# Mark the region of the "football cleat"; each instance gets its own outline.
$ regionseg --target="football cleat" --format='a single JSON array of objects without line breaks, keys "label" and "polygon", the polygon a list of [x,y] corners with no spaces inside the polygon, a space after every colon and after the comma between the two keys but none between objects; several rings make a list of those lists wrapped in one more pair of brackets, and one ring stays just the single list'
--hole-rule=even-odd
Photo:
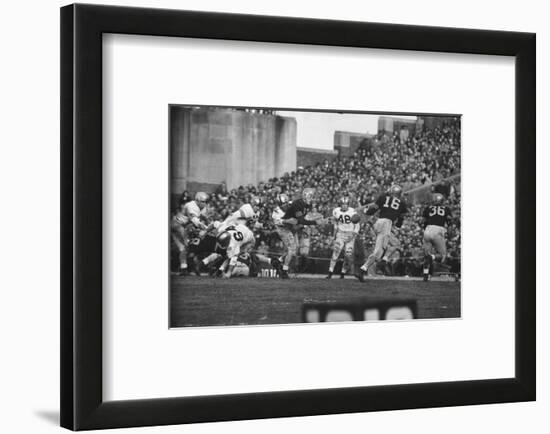
[{"label": "football cleat", "polygon": [[341,273],[340,275],[340,279],[344,279],[345,277],[345,273]]},{"label": "football cleat", "polygon": [[280,261],[276,258],[272,258],[270,262],[271,266],[276,270],[279,272],[282,270],[282,265]]},{"label": "football cleat", "polygon": [[366,280],[364,278],[365,272],[363,270],[359,270],[357,274],[353,275],[362,283]]},{"label": "football cleat", "polygon": [[331,279],[333,274],[333,273],[329,271],[328,276],[327,274],[326,279]]},{"label": "football cleat", "polygon": [[196,256],[193,257],[194,271],[197,276],[201,276],[201,271],[202,261]]},{"label": "football cleat", "polygon": [[423,273],[423,281],[426,282],[430,280],[430,274],[428,273]]},{"label": "football cleat", "polygon": [[219,270],[216,264],[210,264],[208,268],[208,273],[210,277],[216,277],[216,275]]},{"label": "football cleat", "polygon": [[428,254],[425,254],[424,258],[423,267],[423,280],[427,282],[430,278],[430,272],[432,267],[433,259],[432,255]]},{"label": "football cleat", "polygon": [[179,275],[182,276],[187,276],[189,275],[189,271],[188,268],[180,268],[180,270]]},{"label": "football cleat", "polygon": [[286,270],[281,270],[279,274],[281,279],[287,279],[289,278],[288,271]]}]

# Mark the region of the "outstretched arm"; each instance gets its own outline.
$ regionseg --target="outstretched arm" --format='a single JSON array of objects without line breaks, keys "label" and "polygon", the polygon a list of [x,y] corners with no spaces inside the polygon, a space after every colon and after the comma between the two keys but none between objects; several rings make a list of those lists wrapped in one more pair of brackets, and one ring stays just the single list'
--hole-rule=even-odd
[{"label": "outstretched arm", "polygon": [[205,230],[207,227],[199,218],[198,216],[192,216],[191,219],[190,218],[192,224],[196,227],[202,230]]},{"label": "outstretched arm", "polygon": [[379,208],[377,204],[375,202],[360,206],[356,208],[356,211],[361,212],[369,216],[374,214],[377,212]]}]

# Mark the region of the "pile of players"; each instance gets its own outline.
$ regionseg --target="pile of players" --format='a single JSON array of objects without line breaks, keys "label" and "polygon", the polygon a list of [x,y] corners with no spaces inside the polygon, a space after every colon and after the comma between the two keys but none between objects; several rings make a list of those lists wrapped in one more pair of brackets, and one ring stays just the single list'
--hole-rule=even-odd
[{"label": "pile of players", "polygon": [[[312,226],[333,226],[332,251],[327,278],[332,278],[337,262],[343,254],[344,260],[340,278],[350,273],[363,283],[366,275],[372,274],[377,262],[387,260],[400,246],[398,233],[407,217],[409,210],[402,194],[402,186],[392,185],[388,191],[382,194],[372,203],[351,208],[349,196],[343,196],[328,218],[314,212],[315,189],[304,188],[300,198],[292,201],[286,193],[277,194],[277,205],[271,213],[272,227],[284,245],[284,254],[277,257],[270,257],[255,250],[256,242],[254,231],[263,228],[258,219],[264,205],[260,197],[256,196],[222,221],[209,219],[206,212],[209,195],[203,192],[196,193],[195,199],[184,203],[171,220],[172,239],[179,252],[179,275],[186,276],[192,271],[199,275],[206,270],[209,275],[228,278],[240,276],[253,277],[258,275],[262,266],[273,267],[281,279],[288,279],[290,267],[297,256],[302,229]],[[446,225],[451,217],[451,208],[444,204],[444,195],[435,193],[431,202],[426,205],[422,214],[425,225],[423,240],[424,257],[423,266],[423,278],[428,281],[433,273],[434,263],[438,263],[440,267],[445,267],[446,249]],[[375,235],[374,248],[364,263],[358,268],[354,263],[356,240],[362,229],[366,229],[370,225]]]}]

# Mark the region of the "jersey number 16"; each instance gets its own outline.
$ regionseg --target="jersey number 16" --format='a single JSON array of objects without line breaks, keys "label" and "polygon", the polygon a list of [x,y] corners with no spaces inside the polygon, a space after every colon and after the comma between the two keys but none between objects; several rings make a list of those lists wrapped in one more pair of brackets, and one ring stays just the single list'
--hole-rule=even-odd
[{"label": "jersey number 16", "polygon": [[390,207],[393,209],[398,210],[400,206],[400,199],[396,198],[397,197],[386,196],[386,199],[384,204],[382,205],[387,208]]}]

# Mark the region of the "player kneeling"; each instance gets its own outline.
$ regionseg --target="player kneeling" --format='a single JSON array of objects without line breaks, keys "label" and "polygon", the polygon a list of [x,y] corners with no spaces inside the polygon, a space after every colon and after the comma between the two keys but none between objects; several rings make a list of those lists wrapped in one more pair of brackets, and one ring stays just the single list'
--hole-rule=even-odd
[{"label": "player kneeling", "polygon": [[[451,212],[449,207],[443,205],[444,199],[442,194],[436,193],[433,197],[432,203],[425,208],[423,215],[425,219],[426,225],[424,233],[423,245],[425,254],[423,266],[423,277],[424,281],[428,281],[432,273],[434,261],[440,264],[444,263],[446,256],[446,245],[445,236],[446,230],[445,226],[447,222],[451,217]],[[434,248],[436,253],[432,254]]]},{"label": "player kneeling", "polygon": [[264,255],[251,253],[255,243],[255,238],[253,233],[246,225],[238,224],[238,225],[229,227],[217,237],[218,248],[225,251],[225,259],[219,268],[222,277],[227,278],[241,276],[249,276],[257,274],[257,264],[263,263],[275,266],[275,261]]},{"label": "player kneeling", "polygon": [[359,232],[360,227],[359,223],[360,219],[353,208],[349,207],[349,197],[343,197],[340,202],[340,207],[335,208],[333,212],[334,225],[335,231],[334,235],[333,248],[327,279],[331,278],[333,274],[335,266],[343,250],[345,256],[340,277],[343,279],[348,270],[354,271],[354,248],[355,240]]}]

